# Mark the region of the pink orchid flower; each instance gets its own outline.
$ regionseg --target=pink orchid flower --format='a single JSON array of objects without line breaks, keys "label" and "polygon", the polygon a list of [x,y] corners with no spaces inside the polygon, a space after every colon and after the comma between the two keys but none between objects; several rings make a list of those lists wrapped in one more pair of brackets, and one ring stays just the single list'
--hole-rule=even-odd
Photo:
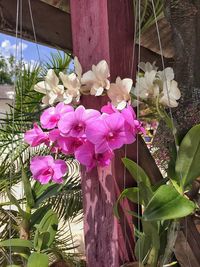
[{"label": "pink orchid flower", "polygon": [[85,141],[83,138],[69,137],[62,136],[62,135],[58,129],[53,129],[55,130],[50,131],[49,136],[50,140],[54,142],[54,148],[58,148],[57,149],[62,151],[63,153],[68,155],[70,154],[74,154],[74,153],[78,147],[82,145]]},{"label": "pink orchid flower", "polygon": [[33,178],[38,181],[42,184],[46,184],[52,180],[53,182],[58,183],[62,183],[63,181],[63,177],[67,171],[67,166],[64,160],[54,160],[52,156],[37,156],[33,158],[32,158],[31,162],[30,169],[33,175]]},{"label": "pink orchid flower", "polygon": [[86,109],[82,106],[80,106],[73,112],[69,112],[63,115],[58,123],[58,127],[62,134],[66,135],[64,136],[69,136],[79,138],[84,136],[86,127],[88,125],[94,120],[99,117],[100,117],[100,112],[96,110],[90,109]]},{"label": "pink orchid flower", "polygon": [[101,111],[102,113],[111,114],[118,112],[120,112],[110,103],[112,102],[108,102],[106,106],[105,104],[101,109]]},{"label": "pink orchid flower", "polygon": [[58,122],[62,116],[66,113],[70,112],[74,110],[72,106],[68,105],[65,105],[64,103],[60,103],[55,106],[57,107],[51,107],[45,110],[42,115],[41,114],[40,120],[42,127],[48,129],[52,129],[56,127]]},{"label": "pink orchid flower", "polygon": [[34,147],[39,145],[43,143],[44,143],[48,144],[48,140],[49,140],[47,133],[43,132],[41,128],[36,124],[38,123],[34,123],[34,125],[33,129],[29,130],[24,134],[24,138],[25,142],[29,144],[30,146]]},{"label": "pink orchid flower", "polygon": [[99,153],[105,152],[105,151],[110,149],[112,150],[120,148],[124,143],[126,139],[124,128],[124,120],[123,116],[119,113],[114,113],[110,115],[105,114],[100,118],[92,122],[87,126],[86,131],[86,136],[89,141],[96,145],[96,151]]},{"label": "pink orchid flower", "polygon": [[136,138],[136,134],[143,132],[142,133],[146,132],[145,131],[140,121],[136,119],[136,115],[134,110],[133,109],[130,105],[127,105],[127,108],[123,109],[121,112],[122,116],[123,116],[125,121],[124,125],[126,134],[126,139],[125,144],[130,144],[134,142]]},{"label": "pink orchid flower", "polygon": [[104,167],[109,165],[114,154],[113,153],[111,150],[104,151],[103,153],[95,153],[95,146],[91,142],[87,141],[75,151],[75,157],[79,162],[85,166],[86,166],[88,172],[89,171],[91,170],[96,166]]}]

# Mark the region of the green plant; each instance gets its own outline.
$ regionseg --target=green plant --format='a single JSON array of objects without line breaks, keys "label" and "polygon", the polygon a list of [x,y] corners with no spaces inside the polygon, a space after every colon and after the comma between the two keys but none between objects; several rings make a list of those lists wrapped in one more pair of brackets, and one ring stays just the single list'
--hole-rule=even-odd
[{"label": "green plant", "polygon": [[[141,0],[140,3],[140,8],[139,7],[139,3],[137,0],[133,0],[135,14],[137,14],[137,38],[139,35],[139,28],[140,30],[140,34],[144,33],[147,30],[154,24],[155,24],[155,14],[157,19],[158,20],[164,17],[163,10],[163,0],[158,0],[154,1],[155,13],[154,15],[154,11],[152,1],[153,0]],[[139,15],[139,11],[140,9],[140,14]]]},{"label": "green plant", "polygon": [[[0,172],[0,194],[1,198],[7,197],[6,201],[0,204],[0,227],[2,230],[0,234],[0,265],[5,266],[12,263],[16,265],[26,264],[28,261],[28,266],[36,266],[31,264],[39,259],[47,265],[47,257],[49,262],[53,262],[57,259],[64,259],[71,262],[78,262],[78,255],[72,251],[75,246],[71,234],[70,223],[75,217],[82,214],[82,202],[78,162],[68,157],[62,158],[68,162],[69,172],[65,178],[65,182],[62,186],[53,184],[45,185],[41,185],[31,179],[31,175],[29,169],[29,162],[31,157],[38,154],[44,155],[49,152],[43,147],[29,149],[31,148],[23,142],[23,133],[31,127],[33,121],[37,122],[43,109],[40,103],[41,95],[34,91],[33,87],[40,79],[42,73],[46,73],[48,68],[57,68],[61,71],[68,69],[70,58],[67,54],[61,59],[61,54],[56,55],[52,55],[52,59],[48,63],[41,66],[36,65],[28,68],[23,67],[16,81],[16,85],[15,104],[10,106],[10,112],[6,114],[0,121],[0,151],[1,155]],[[20,182],[23,186],[22,195],[16,198],[14,192],[15,188]],[[58,225],[58,221],[62,221],[62,225]]]},{"label": "green plant", "polygon": [[141,215],[131,211],[127,211],[138,218],[142,224],[136,232],[138,238],[135,249],[135,253],[138,260],[143,264],[148,264],[153,267],[160,266],[170,262],[173,249],[179,229],[180,223],[180,219],[195,212],[198,208],[195,202],[191,201],[187,196],[187,192],[191,189],[193,181],[200,176],[199,162],[200,160],[200,125],[196,125],[191,128],[181,141],[177,144],[179,148],[177,153],[174,148],[168,168],[168,177],[156,185],[152,185],[149,178],[142,168],[140,167],[134,162],[126,158],[123,159],[123,163],[137,183],[137,187],[129,188],[125,189],[121,194],[115,206],[115,213],[119,218],[118,211],[118,205],[122,199],[126,198],[130,201],[143,206],[143,212]]}]

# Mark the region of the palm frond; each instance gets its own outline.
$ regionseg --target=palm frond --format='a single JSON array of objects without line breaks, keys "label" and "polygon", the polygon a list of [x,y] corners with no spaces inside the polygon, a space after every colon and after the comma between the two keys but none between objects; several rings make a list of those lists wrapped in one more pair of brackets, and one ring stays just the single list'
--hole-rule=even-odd
[{"label": "palm frond", "polygon": [[48,59],[48,61],[43,64],[43,68],[42,75],[44,77],[49,69],[53,69],[58,77],[60,71],[61,72],[65,72],[69,71],[69,65],[72,59],[71,55],[69,54],[64,53],[59,51],[56,52],[58,53],[51,53],[51,55]]},{"label": "palm frond", "polygon": [[[141,4],[140,8],[139,8],[137,0],[133,0],[135,14],[137,14],[137,37],[139,36],[139,32],[141,34],[143,33],[151,27],[155,22],[155,17],[153,7],[152,0],[141,0]],[[158,0],[154,1],[154,2],[156,18],[158,20],[162,18],[164,16],[163,11],[164,1],[162,0]],[[139,11],[140,9],[140,13],[139,15]],[[139,29],[140,26],[140,30]]]}]

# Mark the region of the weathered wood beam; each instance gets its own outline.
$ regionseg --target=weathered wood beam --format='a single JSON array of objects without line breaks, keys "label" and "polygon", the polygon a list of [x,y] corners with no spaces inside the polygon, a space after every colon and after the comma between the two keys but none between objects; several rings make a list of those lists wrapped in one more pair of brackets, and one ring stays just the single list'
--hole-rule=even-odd
[{"label": "weathered wood beam", "polygon": [[[70,15],[67,13],[59,9],[45,3],[39,0],[31,0],[31,5],[34,23],[37,38],[37,42],[41,44],[47,45],[55,48],[60,49],[67,51],[71,51],[72,49],[71,24]],[[17,0],[0,0],[0,32],[11,35],[15,36],[16,32],[16,18],[17,4]],[[22,11],[23,15],[22,26],[22,37],[27,40],[31,41],[35,41],[34,38],[33,30],[29,8],[28,1],[22,1]],[[20,29],[20,24],[19,26],[18,32]]]},{"label": "weathered wood beam", "polygon": [[[62,10],[54,7],[39,0],[31,0],[31,5],[33,16],[36,34],[38,43],[59,49],[65,51],[72,51],[72,44],[71,21],[71,17],[69,13]],[[10,35],[15,36],[16,26],[16,18],[17,0],[0,0],[0,32],[6,34]],[[28,3],[28,1],[22,1],[23,6],[22,7],[23,18],[22,29],[22,38],[35,42]],[[147,61],[151,62],[156,61],[157,65],[161,67],[161,57],[157,54],[146,48],[142,46],[141,49],[141,61]],[[173,59],[169,59],[165,59],[166,66],[171,66],[173,63]],[[66,5],[69,6],[69,0],[66,0]]]}]

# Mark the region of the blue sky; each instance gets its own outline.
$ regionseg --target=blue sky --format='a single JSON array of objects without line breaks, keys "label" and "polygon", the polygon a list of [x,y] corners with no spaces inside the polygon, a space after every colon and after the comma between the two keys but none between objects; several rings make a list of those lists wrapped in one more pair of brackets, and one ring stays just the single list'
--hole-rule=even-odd
[{"label": "blue sky", "polygon": [[[3,56],[7,57],[11,54],[15,55],[16,54],[16,46],[18,50],[19,51],[21,56],[21,52],[22,50],[23,58],[24,60],[30,62],[40,61],[39,60],[39,55],[38,57],[37,47],[35,43],[30,42],[23,40],[18,39],[17,43],[17,47],[16,44],[16,38],[14,37],[3,34],[0,34],[0,52]],[[38,45],[40,57],[42,61],[47,59],[51,52],[56,52],[56,50],[42,45]]]}]

